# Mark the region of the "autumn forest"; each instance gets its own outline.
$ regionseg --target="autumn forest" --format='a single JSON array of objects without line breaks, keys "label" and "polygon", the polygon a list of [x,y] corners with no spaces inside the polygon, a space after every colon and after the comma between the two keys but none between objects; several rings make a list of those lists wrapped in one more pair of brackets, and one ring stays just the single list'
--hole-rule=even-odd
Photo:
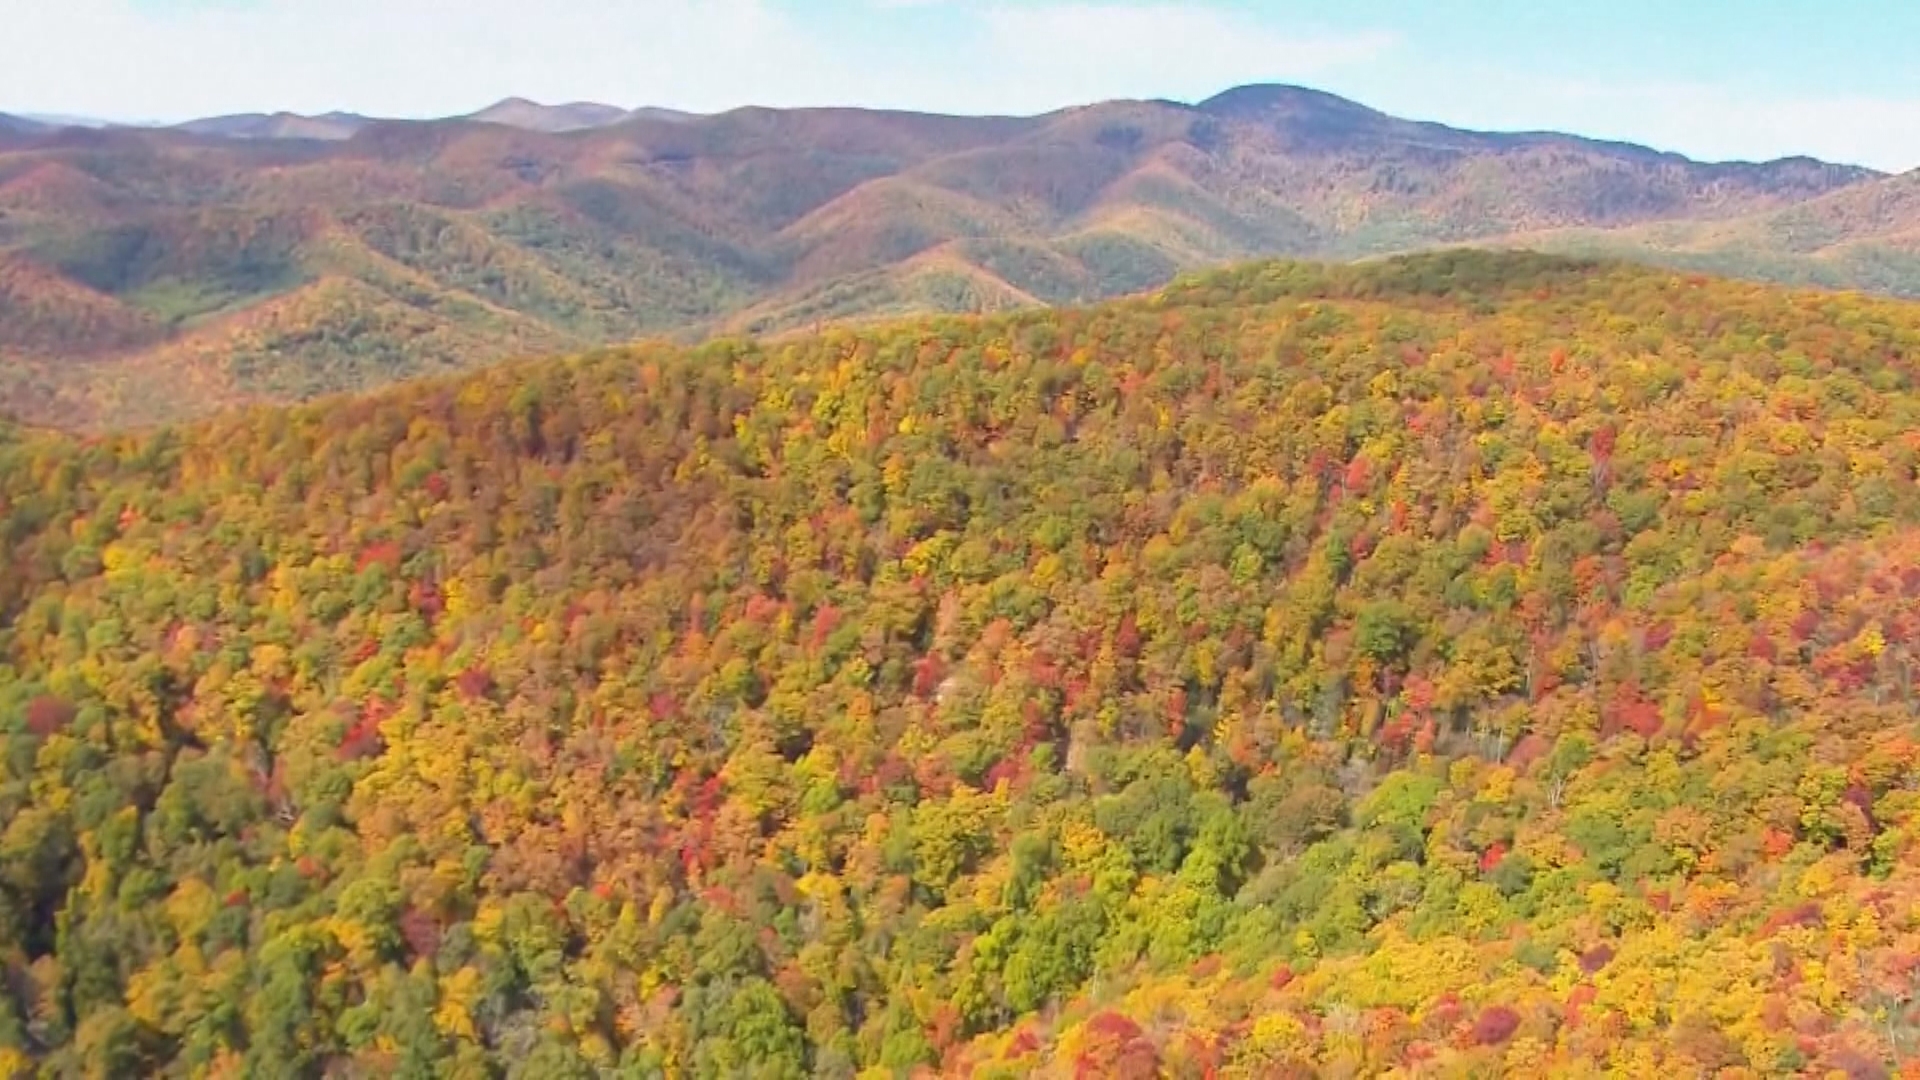
[{"label": "autumn forest", "polygon": [[1920,1062],[1920,602],[1920,306],[1542,256],[1446,253],[1334,268],[1278,262],[1183,277],[1157,294],[1093,307],[904,321],[769,340],[625,347],[119,434],[0,433],[0,1077],[692,1077],[1893,1076]]}]

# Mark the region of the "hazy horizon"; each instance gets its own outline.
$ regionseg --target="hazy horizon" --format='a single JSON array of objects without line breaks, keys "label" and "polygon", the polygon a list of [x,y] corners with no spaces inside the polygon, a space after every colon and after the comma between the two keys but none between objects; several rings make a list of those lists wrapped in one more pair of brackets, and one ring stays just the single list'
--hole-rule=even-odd
[{"label": "hazy horizon", "polygon": [[743,106],[847,106],[958,114],[1033,114],[1120,97],[1195,101],[1232,86],[1257,83],[1307,84],[1397,115],[1488,131],[1550,130],[1636,143],[1702,160],[1759,160],[1802,155],[1902,172],[1920,163],[1920,75],[1900,51],[1920,28],[1920,10],[1858,1],[1811,6],[1798,0],[1672,5],[1636,0],[1605,6],[1549,4],[1517,9],[1501,0],[1465,0],[1440,13],[1408,0],[1364,0],[1331,13],[1301,2],[1048,0],[633,0],[611,5],[562,0],[536,9],[492,0],[452,7],[440,0],[81,0],[58,5],[3,0],[16,39],[35,43],[0,71],[0,112],[163,125],[232,114],[347,112],[404,119],[463,115],[510,96],[550,103],[594,101],[712,113]]},{"label": "hazy horizon", "polygon": [[[337,107],[308,112],[257,108],[165,119],[35,112],[0,107],[0,113],[40,123],[85,128],[168,129],[205,121],[252,116],[293,116],[316,119],[331,115],[352,116],[375,121],[424,122],[469,119],[494,108],[515,102],[551,109],[592,106],[621,108],[630,113],[651,109],[699,117],[752,108],[786,109],[843,108],[955,116],[1035,116],[1114,101],[1163,101],[1192,106],[1229,91],[1254,86],[1283,86],[1329,94],[1369,108],[1378,108],[1373,103],[1308,84],[1269,82],[1226,85],[1214,92],[1183,99],[1163,95],[1108,98],[1076,102],[1028,112],[919,109],[905,106],[836,104],[780,106],[749,102],[709,111],[696,111],[651,103],[585,99],[543,100],[523,94],[507,94],[466,109],[436,114],[371,113]],[[1725,157],[1703,156],[1678,147],[1590,132],[1569,127],[1499,127],[1457,122],[1436,116],[1377,110],[1397,118],[1495,134],[1559,134],[1600,141],[1628,143],[1710,164],[1743,164],[1795,158],[1813,158],[1833,163],[1880,168],[1865,161],[1831,158],[1802,151],[1790,151],[1769,156]],[[1908,170],[1879,168],[1882,172],[1897,175]]]}]

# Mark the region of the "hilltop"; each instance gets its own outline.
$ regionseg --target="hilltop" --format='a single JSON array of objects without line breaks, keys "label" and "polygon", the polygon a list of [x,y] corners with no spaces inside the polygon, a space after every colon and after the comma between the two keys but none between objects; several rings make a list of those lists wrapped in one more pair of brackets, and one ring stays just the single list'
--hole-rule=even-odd
[{"label": "hilltop", "polygon": [[0,990],[0,1074],[827,1076],[928,1069],[977,1077],[1812,1073],[1883,1076],[1917,1047],[1920,734],[1909,702],[1920,655],[1920,306],[1553,258],[1452,253],[1343,268],[1268,263],[1182,279],[1158,295],[1083,309],[932,318],[762,342],[635,346],[103,439],[0,431]]},{"label": "hilltop", "polygon": [[[297,398],[544,352],[655,337],[780,332],[840,320],[1083,303],[1160,287],[1181,271],[1261,255],[1351,259],[1419,248],[1540,236],[1620,238],[1612,252],[1692,251],[1658,229],[1741,230],[1890,182],[1867,170],[1800,159],[1754,164],[1704,164],[1638,147],[1555,134],[1490,134],[1402,120],[1327,94],[1291,86],[1243,87],[1198,104],[1120,100],[1033,117],[952,117],[845,109],[744,109],[715,116],[508,101],[472,119],[420,122],[278,116],[224,118],[187,131],[121,129],[0,134],[0,306],[30,316],[0,321],[0,399],[22,418],[90,428],[190,416],[236,402]],[[1788,277],[1822,255],[1796,252],[1754,270]],[[1860,263],[1827,261],[1841,282],[1881,285]]]}]

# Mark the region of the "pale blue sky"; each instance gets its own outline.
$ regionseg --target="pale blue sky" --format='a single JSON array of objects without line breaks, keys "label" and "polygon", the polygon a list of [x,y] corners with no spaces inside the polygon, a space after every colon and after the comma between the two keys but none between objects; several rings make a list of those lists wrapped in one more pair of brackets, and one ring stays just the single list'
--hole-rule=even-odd
[{"label": "pale blue sky", "polygon": [[408,117],[466,112],[508,95],[715,110],[734,106],[852,104],[965,112],[1030,112],[1118,96],[1195,99],[1240,83],[1283,80],[1321,87],[1401,115],[1493,129],[1551,128],[1636,141],[1716,160],[1806,153],[1899,171],[1920,166],[1920,67],[1909,55],[1920,34],[1920,4],[1906,0],[1244,0],[176,0],[0,0],[0,22],[10,40],[0,72],[0,111],[165,120],[236,111],[355,111]]}]

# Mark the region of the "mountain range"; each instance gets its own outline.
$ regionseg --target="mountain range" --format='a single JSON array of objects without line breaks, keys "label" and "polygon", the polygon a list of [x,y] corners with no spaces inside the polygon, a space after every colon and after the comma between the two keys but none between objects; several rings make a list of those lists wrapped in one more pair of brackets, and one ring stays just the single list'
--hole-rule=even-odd
[{"label": "mountain range", "polygon": [[[229,138],[343,140],[372,124],[391,121],[342,110],[312,116],[282,111],[271,113],[247,113],[198,118],[174,124],[129,124],[81,116],[0,113],[0,131],[19,133],[48,133],[67,129],[100,130],[108,129],[167,130]],[[669,120],[692,119],[695,114],[659,107],[628,108],[592,102],[575,102],[558,105],[548,105],[513,96],[471,114],[441,119],[472,121],[552,133],[593,129],[641,118]]]},{"label": "mountain range", "polygon": [[1454,244],[1515,245],[1631,258],[1805,284],[1920,292],[1920,180],[1798,157],[1762,163],[1703,163],[1633,145],[1552,133],[1483,133],[1400,119],[1329,94],[1291,86],[1245,86],[1202,102],[1114,101],[1029,117],[959,117],[854,109],[741,109],[713,116],[510,100],[466,118],[393,122],[348,114],[231,116],[170,128],[80,129],[0,116],[0,410],[30,422],[89,428],[172,420],[240,401],[294,399],[529,354],[578,349],[643,337],[776,332],[837,320],[1078,303],[1157,288],[1187,269],[1263,255],[1345,260]]}]

